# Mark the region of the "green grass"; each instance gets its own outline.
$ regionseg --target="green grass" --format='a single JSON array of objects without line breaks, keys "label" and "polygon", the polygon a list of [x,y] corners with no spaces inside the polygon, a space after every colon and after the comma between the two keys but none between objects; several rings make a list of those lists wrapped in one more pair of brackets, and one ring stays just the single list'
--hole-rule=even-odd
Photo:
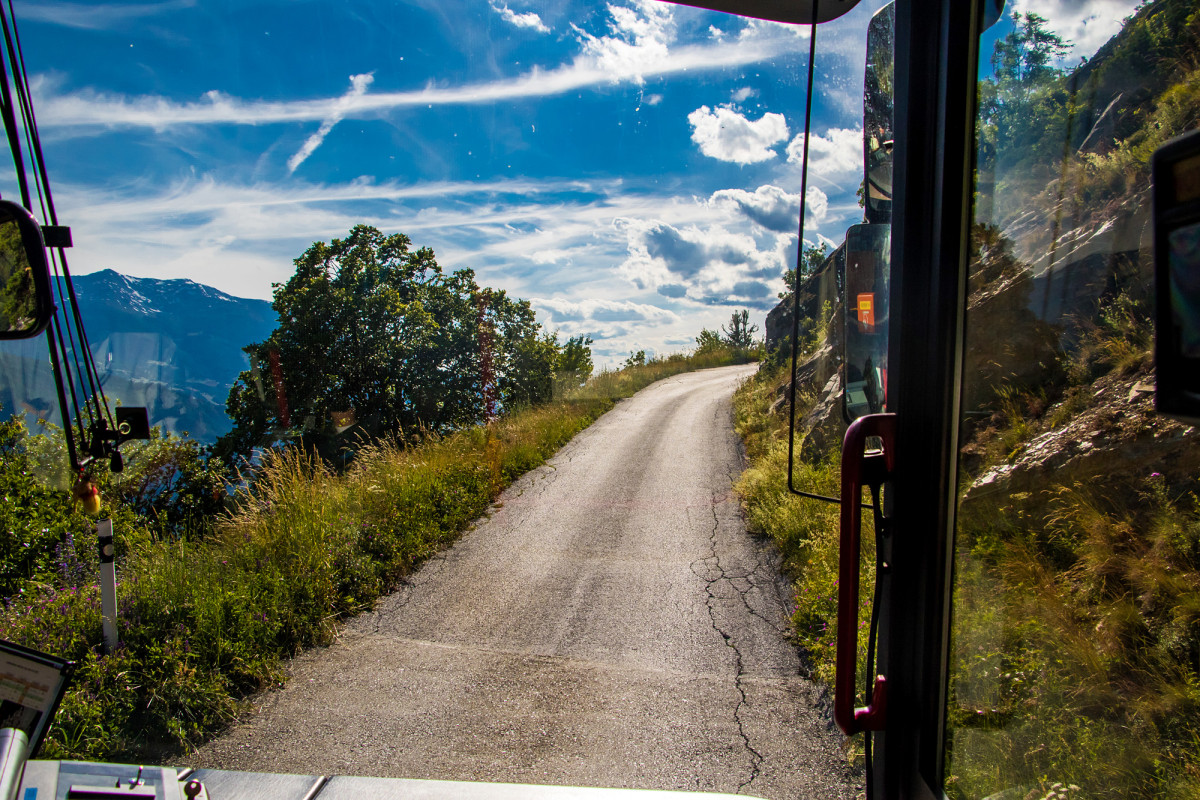
[{"label": "green grass", "polygon": [[[618,372],[605,372],[557,401],[500,418],[487,427],[467,430],[408,449],[382,443],[364,449],[348,470],[339,474],[294,448],[268,453],[255,473],[252,489],[236,498],[235,509],[203,527],[204,534],[163,541],[152,536],[153,524],[123,511],[119,514],[119,646],[114,654],[103,654],[95,558],[83,517],[69,514],[70,504],[52,491],[15,482],[29,496],[31,518],[13,522],[36,530],[38,507],[70,520],[77,545],[68,557],[51,547],[14,577],[18,586],[0,611],[0,637],[75,660],[80,665],[41,754],[49,758],[150,760],[195,744],[237,716],[247,695],[282,681],[281,661],[304,648],[331,642],[341,620],[364,610],[477,519],[513,479],[539,465],[618,400],[668,375],[745,360],[748,354],[724,352],[697,358],[671,356]],[[65,578],[54,558],[80,566]]]},{"label": "green grass", "polygon": [[986,501],[968,506],[961,514],[955,590],[954,664],[950,718],[952,729],[950,797],[978,797],[1015,785],[1044,794],[1052,783],[1078,786],[1082,797],[1180,797],[1200,794],[1200,564],[1200,507],[1193,493],[1170,488],[1157,473],[1135,486],[1103,481],[1088,487],[1049,486],[1038,492],[1010,496],[1002,508]]},{"label": "green grass", "polygon": [[[773,371],[763,370],[739,389],[734,399],[737,428],[746,444],[750,464],[735,486],[743,501],[750,529],[768,535],[778,546],[793,587],[794,609],[791,619],[793,636],[807,654],[811,676],[823,682],[833,683],[836,636],[840,505],[795,496],[787,488],[788,450],[786,416],[768,412],[788,367],[782,366]],[[800,456],[800,432],[795,446],[794,485],[807,491],[837,498],[840,492],[840,452],[834,448],[809,461]],[[861,685],[866,686],[866,628],[869,623],[874,572],[873,526],[868,512],[863,518],[858,655]],[[801,391],[797,399],[798,417],[815,402],[814,397]]]}]

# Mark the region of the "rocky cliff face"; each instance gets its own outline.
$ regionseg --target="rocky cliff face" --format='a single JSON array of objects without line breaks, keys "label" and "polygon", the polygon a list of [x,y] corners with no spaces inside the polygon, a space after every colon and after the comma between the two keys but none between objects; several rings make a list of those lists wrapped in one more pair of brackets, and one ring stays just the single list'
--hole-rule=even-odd
[{"label": "rocky cliff face", "polygon": [[[838,447],[845,431],[841,408],[841,386],[838,374],[842,319],[842,310],[837,289],[837,270],[844,265],[844,247],[839,247],[828,256],[819,269],[801,281],[798,289],[800,314],[799,339],[809,352],[796,367],[797,407],[802,405],[799,398],[815,399],[808,411],[797,422],[797,429],[805,437],[800,451],[804,458],[817,459],[831,447]],[[766,325],[766,342],[769,350],[783,350],[786,357],[790,352],[795,298],[789,295],[768,313]],[[786,378],[776,389],[776,400],[771,410],[786,418],[788,411],[788,382]]]},{"label": "rocky cliff face", "polygon": [[[965,503],[993,496],[1044,489],[1049,477],[1061,485],[1086,484],[1096,478],[1121,474],[1146,478],[1155,473],[1192,477],[1200,472],[1200,433],[1194,428],[1154,412],[1154,384],[1152,372],[1145,368],[1131,375],[1110,374],[1096,381],[1091,388],[1093,404],[1077,413],[1066,415],[1066,422],[1034,436],[1005,462],[988,467],[966,488]],[[981,437],[965,448],[964,457],[968,461],[979,453],[979,446],[987,437]],[[1046,413],[1053,416],[1059,407],[1051,406]]]}]

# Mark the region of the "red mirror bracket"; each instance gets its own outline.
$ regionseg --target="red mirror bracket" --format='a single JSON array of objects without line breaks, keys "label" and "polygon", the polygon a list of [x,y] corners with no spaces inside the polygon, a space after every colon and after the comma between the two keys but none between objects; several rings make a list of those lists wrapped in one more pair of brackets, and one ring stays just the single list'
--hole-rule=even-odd
[{"label": "red mirror bracket", "polygon": [[[859,585],[859,564],[861,545],[861,495],[865,477],[869,474],[875,479],[888,474],[894,469],[895,414],[875,414],[859,418],[848,429],[843,443],[842,464],[838,607],[834,712],[835,723],[848,735],[870,730],[882,730],[886,723],[887,685],[885,676],[876,676],[869,707],[854,708],[857,664]],[[868,437],[878,437],[883,443],[883,451],[865,452]]]}]

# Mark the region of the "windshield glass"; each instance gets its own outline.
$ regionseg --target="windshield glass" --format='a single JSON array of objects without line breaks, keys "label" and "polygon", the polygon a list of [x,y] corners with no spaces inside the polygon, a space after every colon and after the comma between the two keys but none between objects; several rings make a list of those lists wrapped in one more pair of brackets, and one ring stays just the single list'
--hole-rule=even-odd
[{"label": "windshield glass", "polygon": [[[147,742],[188,746],[232,720],[241,697],[279,682],[278,659],[333,639],[336,623],[364,611],[487,510],[503,486],[544,459],[619,398],[672,371],[748,362],[790,333],[790,318],[766,319],[785,293],[818,270],[863,216],[863,78],[868,24],[884,3],[866,1],[819,29],[803,243],[798,241],[809,29],[646,0],[607,3],[480,0],[326,3],[271,2],[17,3],[14,12],[58,223],[70,227],[73,294],[60,280],[56,301],[68,328],[51,356],[75,377],[58,385],[42,339],[0,344],[0,441],[7,506],[4,637],[79,660],[83,676],[65,702],[47,752],[68,758],[133,758]],[[112,516],[122,608],[113,646],[101,629],[100,566],[86,515]],[[738,676],[738,719],[718,727],[752,775],[744,781],[694,780],[695,788],[751,788],[752,776],[784,774],[742,734],[750,701]],[[704,553],[671,558],[658,547],[638,552],[639,564],[678,567],[668,583],[708,586],[712,520],[698,515]],[[531,445],[513,431],[508,414],[566,399],[568,417]],[[823,336],[840,301],[831,288],[804,301],[805,339]],[[642,627],[626,648],[645,658],[677,621]],[[710,640],[720,621],[717,596],[700,587],[697,622]],[[688,788],[693,780],[629,768],[628,784]],[[737,460],[718,470],[725,489],[699,494],[725,509]],[[784,667],[764,659],[769,675],[800,681],[794,647]],[[653,502],[598,495],[588,513]],[[869,362],[875,405],[882,405],[886,362]],[[705,461],[683,449],[669,458],[677,472]],[[0,195],[22,196],[15,172],[0,174]],[[788,684],[769,705],[783,714],[799,690]],[[886,297],[871,306],[872,329],[886,325]],[[572,763],[577,784],[595,780],[586,759]],[[471,763],[509,762],[484,746]],[[684,478],[674,475],[683,506],[693,510]],[[852,784],[844,759],[830,774]],[[445,777],[488,777],[482,768]],[[516,610],[497,631],[526,619]]]},{"label": "windshield glass", "polygon": [[[776,303],[780,277],[795,261],[807,29],[660,3],[507,5],[474,1],[452,9],[439,4],[352,7],[176,4],[109,6],[23,4],[17,14],[57,205],[77,244],[67,255],[80,282],[85,324],[109,391],[128,405],[148,405],[152,422],[210,443],[229,430],[225,398],[239,372],[254,365],[240,349],[271,334],[277,315],[265,304],[312,243],[346,237],[356,224],[410,237],[413,250],[429,246],[446,272],[471,268],[477,283],[530,301],[544,330],[590,337],[597,366],[619,366],[630,353],[664,354],[690,349],[701,329],[717,330],[735,310],[749,309],[758,319]],[[860,217],[863,26],[875,8],[864,5],[822,32],[806,236],[810,244],[834,246]],[[53,392],[5,383],[4,408]],[[186,295],[181,312],[153,316]],[[160,283],[181,278],[200,286]]]}]

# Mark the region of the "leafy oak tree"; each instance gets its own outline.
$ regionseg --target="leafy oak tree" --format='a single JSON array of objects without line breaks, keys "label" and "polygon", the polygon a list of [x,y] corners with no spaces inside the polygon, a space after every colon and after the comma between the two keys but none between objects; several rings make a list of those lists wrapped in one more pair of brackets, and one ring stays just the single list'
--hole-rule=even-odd
[{"label": "leafy oak tree", "polygon": [[404,234],[385,235],[371,226],[357,225],[345,239],[313,243],[295,262],[295,274],[285,283],[275,285],[273,307],[279,316],[277,328],[265,341],[245,347],[252,367],[240,374],[225,405],[234,429],[217,443],[217,452],[225,456],[248,453],[256,446],[297,439],[321,449],[321,443],[351,428],[357,437],[408,436],[423,430],[441,432],[479,422],[486,414],[489,399],[507,406],[547,400],[539,375],[551,373],[558,347],[547,347],[528,302],[510,299],[505,292],[480,288],[469,269],[445,273],[429,248],[414,249]]}]

